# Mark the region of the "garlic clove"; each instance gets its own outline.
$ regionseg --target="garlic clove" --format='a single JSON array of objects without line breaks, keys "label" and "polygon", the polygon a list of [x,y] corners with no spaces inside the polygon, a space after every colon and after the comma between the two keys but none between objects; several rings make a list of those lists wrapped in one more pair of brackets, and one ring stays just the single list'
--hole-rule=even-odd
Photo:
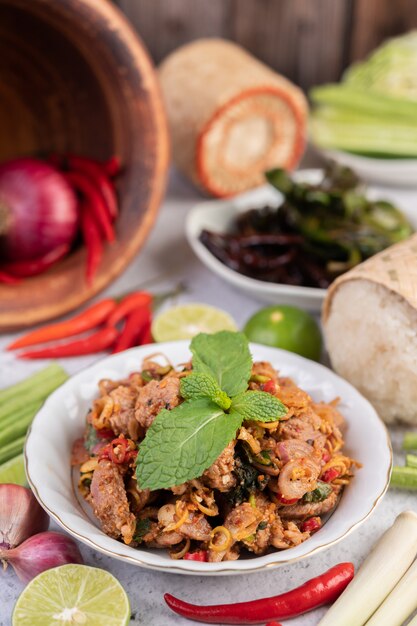
[{"label": "garlic clove", "polygon": [[32,535],[46,531],[49,525],[49,518],[46,512],[42,508],[31,491],[23,486],[12,484],[0,484],[0,549],[3,548],[7,549],[15,547]]},{"label": "garlic clove", "polygon": [[72,538],[67,535],[52,531],[47,531],[32,536],[18,546],[10,550],[0,549],[0,559],[6,567],[10,563],[20,580],[26,583],[45,570],[69,563],[83,564],[83,559],[76,543]]}]

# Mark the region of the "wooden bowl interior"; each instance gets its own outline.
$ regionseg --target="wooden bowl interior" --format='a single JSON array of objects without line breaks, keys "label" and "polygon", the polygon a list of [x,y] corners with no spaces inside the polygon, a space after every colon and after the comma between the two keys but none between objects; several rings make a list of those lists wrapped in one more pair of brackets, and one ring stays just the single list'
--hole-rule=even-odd
[{"label": "wooden bowl interior", "polygon": [[121,159],[125,170],[117,186],[121,204],[121,213],[117,223],[117,242],[106,247],[104,258],[93,288],[87,287],[84,276],[85,251],[80,249],[44,275],[26,280],[19,287],[0,286],[0,328],[19,327],[59,315],[77,306],[102,289],[127,265],[142,244],[153,222],[164,188],[167,164],[168,142],[164,113],[153,68],[145,51],[122,16],[110,3],[84,0],[0,0],[0,161],[23,155],[41,156],[50,152],[62,154],[67,152],[105,159],[116,153]]}]

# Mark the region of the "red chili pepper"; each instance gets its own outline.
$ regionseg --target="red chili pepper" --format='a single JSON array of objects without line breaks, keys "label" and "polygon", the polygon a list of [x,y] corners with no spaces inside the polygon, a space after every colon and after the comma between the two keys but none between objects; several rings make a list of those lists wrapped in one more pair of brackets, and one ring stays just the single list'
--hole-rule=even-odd
[{"label": "red chili pepper", "polygon": [[87,283],[90,285],[93,281],[102,258],[103,250],[100,232],[96,223],[88,211],[82,209],[81,214],[81,228],[83,237],[87,250],[87,260],[86,275]]},{"label": "red chili pepper", "polygon": [[114,241],[115,237],[114,231],[106,205],[100,192],[88,176],[83,173],[71,171],[65,174],[68,181],[81,195],[84,200],[84,210],[89,212],[99,226],[105,239],[110,242]]},{"label": "red chili pepper", "polygon": [[112,429],[105,428],[101,428],[103,429],[96,429],[95,428],[97,437],[101,439],[113,439],[115,438],[115,434]]},{"label": "red chili pepper", "polygon": [[124,328],[121,332],[112,352],[117,353],[128,349],[136,345],[142,333],[146,328],[151,316],[150,309],[146,306],[133,311],[127,316]]},{"label": "red chili pepper", "polygon": [[194,605],[180,600],[169,594],[164,594],[165,601],[172,610],[181,616],[201,622],[223,624],[257,624],[273,619],[285,619],[300,615],[326,604],[334,602],[347,586],[354,576],[354,567],[352,563],[340,563],[321,575],[286,593],[275,596],[247,602],[207,606]]},{"label": "red chili pepper", "polygon": [[200,551],[192,552],[188,552],[183,556],[184,560],[189,560],[193,561],[206,562],[208,561],[208,552],[205,550],[198,550]]},{"label": "red chili pepper", "polygon": [[320,517],[311,517],[303,522],[301,525],[301,531],[304,532],[308,532],[313,533],[317,531],[321,528],[322,524],[322,522]]},{"label": "red chili pepper", "polygon": [[0,270],[0,283],[2,283],[10,285],[16,285],[20,283],[21,283],[21,279],[15,276],[13,276],[4,271]]},{"label": "red chili pepper", "polygon": [[144,345],[153,343],[154,342],[151,331],[151,319],[149,319],[149,321],[141,337],[140,338],[140,345]]},{"label": "red chili pepper", "polygon": [[122,436],[114,439],[107,445],[102,449],[99,455],[99,460],[107,459],[111,460],[114,464],[123,464],[129,461],[137,456],[137,450],[131,450],[129,446],[130,444],[129,440]]},{"label": "red chili pepper", "polygon": [[283,505],[287,506],[295,504],[297,501],[298,503],[298,498],[294,498],[290,499],[284,498],[281,494],[277,494],[276,496],[279,502]]},{"label": "red chili pepper", "polygon": [[29,277],[37,275],[45,271],[68,254],[70,246],[66,244],[63,244],[39,258],[27,261],[19,261],[11,263],[7,263],[2,266],[2,271],[3,271],[16,277],[21,278]]},{"label": "red chili pepper", "polygon": [[100,192],[105,202],[111,219],[115,219],[118,214],[118,205],[114,187],[105,173],[102,165],[92,159],[85,157],[71,155],[67,155],[66,160],[69,170],[78,171],[86,175],[95,185]]},{"label": "red chili pepper", "polygon": [[54,340],[67,338],[87,331],[94,328],[103,323],[117,306],[115,300],[107,298],[89,307],[73,318],[59,323],[44,326],[21,337],[8,346],[6,350],[12,350],[48,342]]},{"label": "red chili pepper", "polygon": [[101,165],[106,173],[111,179],[117,176],[121,173],[121,163],[119,157],[113,156]]},{"label": "red chili pepper", "polygon": [[108,325],[116,326],[122,319],[127,317],[132,311],[145,307],[147,311],[151,307],[152,301],[152,296],[149,292],[143,291],[136,291],[125,296],[118,305],[114,312],[108,317]]},{"label": "red chili pepper", "polygon": [[269,623],[265,625],[267,626],[282,626],[282,625],[275,621],[271,622],[267,622]]},{"label": "red chili pepper", "polygon": [[103,351],[111,347],[118,338],[119,332],[115,327],[106,327],[91,334],[84,338],[78,339],[73,341],[28,351],[18,354],[20,358],[32,359],[59,358],[86,355],[92,354]]},{"label": "red chili pepper", "polygon": [[321,478],[321,480],[327,483],[329,483],[339,476],[340,476],[340,471],[335,467],[333,467],[324,472],[324,473]]},{"label": "red chili pepper", "polygon": [[273,394],[276,392],[276,386],[275,381],[271,379],[262,385],[263,391],[268,393]]}]

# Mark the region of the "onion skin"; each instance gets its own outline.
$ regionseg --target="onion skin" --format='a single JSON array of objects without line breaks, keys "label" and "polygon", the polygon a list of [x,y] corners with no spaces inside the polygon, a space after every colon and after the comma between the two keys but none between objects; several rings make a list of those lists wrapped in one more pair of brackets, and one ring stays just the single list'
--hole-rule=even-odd
[{"label": "onion skin", "polygon": [[52,531],[48,531],[34,535],[15,548],[8,550],[0,549],[0,560],[6,564],[10,563],[18,577],[22,582],[27,583],[39,574],[51,568],[70,563],[83,564],[83,559],[76,543],[72,538],[64,534]]},{"label": "onion skin", "polygon": [[45,162],[27,158],[10,161],[0,166],[0,244],[3,260],[12,261],[26,261],[41,257],[63,244],[72,245],[78,228],[77,198],[74,191],[59,171]]},{"label": "onion skin", "polygon": [[12,484],[0,484],[0,549],[6,549],[13,548],[21,543],[34,534],[40,533],[47,530],[49,525],[49,518],[46,512],[42,508],[31,491],[23,486]]}]

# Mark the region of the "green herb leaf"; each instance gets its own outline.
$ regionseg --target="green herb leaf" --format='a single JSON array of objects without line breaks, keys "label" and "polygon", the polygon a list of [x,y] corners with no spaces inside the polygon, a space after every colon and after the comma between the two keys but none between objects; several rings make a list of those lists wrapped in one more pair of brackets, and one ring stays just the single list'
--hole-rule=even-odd
[{"label": "green herb leaf", "polygon": [[247,389],[252,366],[252,362],[247,339],[243,333],[224,331],[213,334],[200,334],[193,338],[190,348],[193,355],[193,370],[198,373],[203,373],[213,376],[222,390],[231,398]]},{"label": "green herb leaf", "polygon": [[145,439],[140,445],[136,472],[138,483],[141,489],[149,488],[153,490],[175,486],[201,475],[218,457],[231,440],[235,437],[237,429],[241,426],[242,417],[237,413],[225,414],[222,409],[208,398],[198,398],[193,400],[188,400],[171,410],[162,410],[157,416],[147,432]]},{"label": "green herb leaf", "polygon": [[241,415],[243,420],[266,422],[275,421],[280,419],[286,415],[287,409],[283,403],[276,397],[266,392],[260,391],[248,391],[238,395],[232,399],[232,403],[231,408],[236,411]]},{"label": "green herb leaf", "polygon": [[151,527],[151,523],[150,519],[146,518],[142,519],[137,520],[136,526],[135,533],[133,537],[134,541],[141,543],[144,536],[150,531]]},{"label": "green herb leaf", "polygon": [[333,489],[331,485],[322,481],[317,481],[317,487],[313,491],[306,493],[303,497],[303,502],[320,502],[326,499],[332,493]]},{"label": "green herb leaf", "polygon": [[182,397],[186,399],[192,399],[206,397],[210,399],[224,410],[230,409],[231,400],[224,391],[223,392],[213,377],[206,373],[200,372],[198,373],[192,373],[181,379],[180,390]]}]

